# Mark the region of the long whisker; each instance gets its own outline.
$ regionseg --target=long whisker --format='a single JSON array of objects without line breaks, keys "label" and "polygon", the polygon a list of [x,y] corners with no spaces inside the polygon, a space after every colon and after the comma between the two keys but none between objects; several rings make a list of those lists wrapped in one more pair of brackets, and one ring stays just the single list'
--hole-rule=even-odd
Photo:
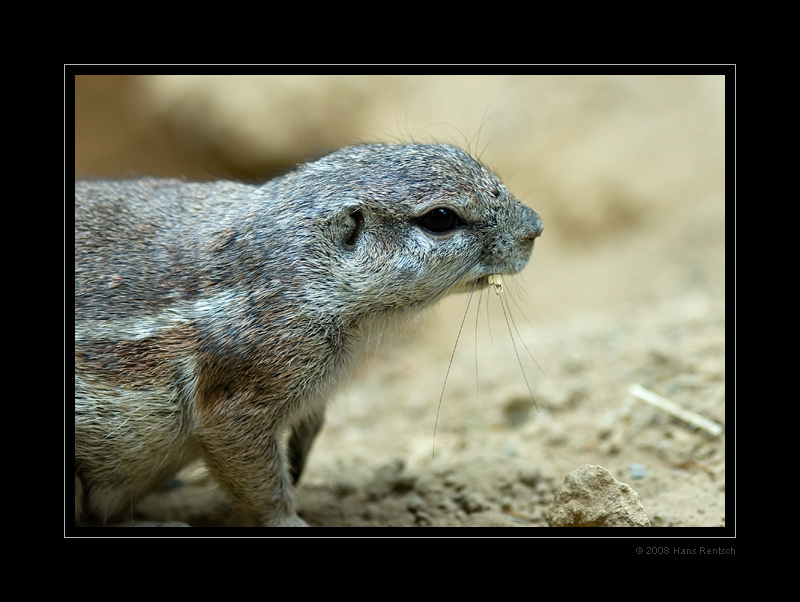
[{"label": "long whisker", "polygon": [[478,334],[480,311],[482,299],[482,291],[479,291],[479,295],[475,321],[474,340],[475,369],[476,391],[476,401],[479,401],[480,396],[479,391],[478,366]]},{"label": "long whisker", "polygon": [[[516,324],[512,313],[509,306],[507,321],[509,317],[512,324],[517,335],[525,350],[531,359],[537,366],[544,376],[546,376],[546,374],[532,354],[525,343],[523,338],[519,333],[519,329]],[[518,310],[520,308],[520,312],[524,314],[517,303]],[[505,313],[505,307],[504,310]]]},{"label": "long whisker", "polygon": [[523,276],[518,274],[513,278],[515,289],[519,292],[526,297],[531,301],[535,301],[533,297],[527,290],[524,286],[519,286],[519,278]]},{"label": "long whisker", "polygon": [[489,293],[489,289],[487,287],[487,308],[486,315],[487,329],[489,334],[490,344],[493,348],[494,346],[492,331],[490,317],[491,313],[489,310],[489,304],[488,300],[490,297]]},{"label": "long whisker", "polygon": [[476,279],[469,294],[468,301],[458,332],[446,373],[439,399],[435,421],[432,448],[432,459],[435,459],[435,438],[438,425],[438,420],[444,393],[446,387],[447,381],[463,328],[469,309],[474,292],[478,282]]},{"label": "long whisker", "polygon": [[[525,295],[532,301],[534,300],[532,296],[527,291],[524,287],[520,286],[517,277],[513,278],[513,283],[515,291],[521,295]],[[516,296],[512,296],[512,301],[513,299],[515,305],[523,316],[528,324],[533,328],[533,325],[528,318],[524,310],[518,301]]]},{"label": "long whisker", "polygon": [[[514,350],[524,379],[528,390],[531,397],[538,412],[538,405],[532,392],[527,376],[525,372],[519,355],[517,346],[511,326],[513,322],[513,317],[509,318],[511,313],[510,308],[506,309],[507,302],[501,294],[500,299],[502,309],[505,316],[507,325]],[[520,336],[520,340],[527,349]],[[514,328],[516,331],[516,326],[514,323]],[[536,362],[535,358],[533,361]]]}]

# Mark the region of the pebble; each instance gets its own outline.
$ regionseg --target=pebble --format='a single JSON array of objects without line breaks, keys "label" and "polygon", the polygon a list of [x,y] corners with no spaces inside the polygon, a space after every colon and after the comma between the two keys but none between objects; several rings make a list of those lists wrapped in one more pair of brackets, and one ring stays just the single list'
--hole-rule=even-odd
[{"label": "pebble", "polygon": [[552,527],[645,527],[651,525],[637,493],[628,485],[618,481],[602,466],[587,465],[567,475],[546,514],[548,524]]}]

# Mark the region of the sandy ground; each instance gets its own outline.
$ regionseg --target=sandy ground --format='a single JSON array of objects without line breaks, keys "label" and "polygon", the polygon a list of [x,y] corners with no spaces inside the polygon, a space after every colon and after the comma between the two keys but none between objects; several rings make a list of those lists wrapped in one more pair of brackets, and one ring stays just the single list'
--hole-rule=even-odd
[{"label": "sandy ground", "polygon": [[[436,80],[441,96],[429,115],[409,108],[431,104],[419,80],[336,82],[338,94],[356,94],[361,106],[373,107],[367,99],[409,89],[399,96],[416,123],[444,120],[462,132],[479,130],[491,142],[482,157],[520,197],[540,213],[546,226],[527,271],[506,281],[503,294],[449,297],[405,334],[388,333],[330,405],[327,424],[316,443],[297,493],[301,517],[316,527],[548,527],[547,511],[567,474],[587,464],[605,467],[617,480],[634,488],[653,527],[726,527],[726,467],[725,340],[724,81],[720,78],[598,78],[494,80],[493,117],[481,124],[487,106],[465,106],[459,87],[486,87],[470,80]],[[318,138],[275,159],[275,151],[238,138],[237,157],[225,152],[228,143],[209,151],[211,136],[198,131],[188,138],[174,108],[198,96],[197,86],[105,76],[76,81],[76,175],[91,176],[149,172],[202,177],[201,172],[254,178],[330,141]],[[215,526],[230,521],[228,505],[199,465],[184,472],[172,487],[141,502],[141,517],[156,520],[184,520],[195,526]],[[630,394],[637,384],[722,426],[722,434],[712,434]],[[332,138],[385,138],[390,126],[376,126],[371,111],[358,122],[349,121]],[[304,99],[329,92],[330,82],[313,80],[291,93]],[[260,81],[263,98],[288,94],[286,80]],[[133,110],[129,98],[155,97],[163,98]],[[211,113],[219,103],[210,91],[201,106]],[[276,140],[295,140],[309,129],[295,124],[294,134]],[[270,125],[272,133],[290,127],[285,120]],[[315,104],[309,99],[303,111],[313,116]],[[347,111],[323,102],[326,111]],[[415,128],[406,124],[397,139]],[[397,119],[390,107],[387,123]],[[242,145],[252,150],[243,160]]]}]

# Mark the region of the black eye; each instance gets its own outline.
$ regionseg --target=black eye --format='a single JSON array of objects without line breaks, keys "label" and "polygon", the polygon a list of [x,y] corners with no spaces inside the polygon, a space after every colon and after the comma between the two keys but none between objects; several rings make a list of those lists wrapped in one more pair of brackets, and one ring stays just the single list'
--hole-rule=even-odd
[{"label": "black eye", "polygon": [[453,230],[464,225],[463,221],[454,211],[442,207],[431,210],[419,219],[419,225],[426,230],[435,234],[442,234]]}]

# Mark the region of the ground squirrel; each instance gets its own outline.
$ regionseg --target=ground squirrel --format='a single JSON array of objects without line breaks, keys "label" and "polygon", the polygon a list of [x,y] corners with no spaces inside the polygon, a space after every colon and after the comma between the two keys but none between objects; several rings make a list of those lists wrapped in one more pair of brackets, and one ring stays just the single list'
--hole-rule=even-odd
[{"label": "ground squirrel", "polygon": [[366,340],[408,319],[448,293],[489,286],[496,274],[514,273],[525,267],[542,226],[539,216],[512,196],[498,177],[465,152],[450,146],[431,144],[374,144],[344,148],[257,187],[229,181],[191,183],[173,179],[75,182],[75,524],[102,524],[129,517],[138,498],[167,482],[185,463],[201,457],[242,518],[261,526],[305,526],[296,513],[293,490],[322,421],[327,398],[357,360]]}]

